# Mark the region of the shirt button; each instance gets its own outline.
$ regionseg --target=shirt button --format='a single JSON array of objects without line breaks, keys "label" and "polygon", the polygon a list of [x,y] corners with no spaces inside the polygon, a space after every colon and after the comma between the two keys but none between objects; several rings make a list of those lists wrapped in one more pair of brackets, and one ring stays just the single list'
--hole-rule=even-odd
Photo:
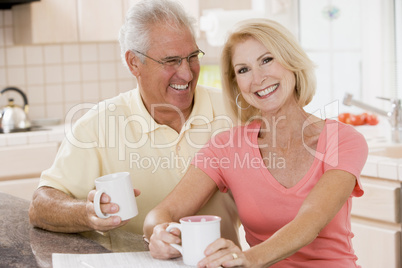
[{"label": "shirt button", "polygon": [[177,151],[180,151],[181,148],[178,144],[177,149]]}]

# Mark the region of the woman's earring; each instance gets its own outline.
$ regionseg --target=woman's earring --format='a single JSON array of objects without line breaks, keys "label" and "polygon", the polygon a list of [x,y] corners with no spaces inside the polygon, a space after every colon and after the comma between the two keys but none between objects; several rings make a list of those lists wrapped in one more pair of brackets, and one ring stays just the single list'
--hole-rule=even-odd
[{"label": "woman's earring", "polygon": [[243,110],[247,110],[251,105],[250,104],[245,108],[241,107],[239,104],[238,99],[241,93],[239,93],[236,98],[236,105],[239,109]]}]

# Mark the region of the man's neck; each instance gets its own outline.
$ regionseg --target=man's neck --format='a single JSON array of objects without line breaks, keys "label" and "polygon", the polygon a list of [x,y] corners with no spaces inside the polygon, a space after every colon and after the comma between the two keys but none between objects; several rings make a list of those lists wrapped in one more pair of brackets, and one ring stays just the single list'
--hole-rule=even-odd
[{"label": "man's neck", "polygon": [[191,114],[192,108],[191,106],[189,109],[183,111],[183,110],[161,109],[162,110],[155,109],[151,115],[157,123],[162,125],[166,125],[173,129],[179,134],[184,124]]}]

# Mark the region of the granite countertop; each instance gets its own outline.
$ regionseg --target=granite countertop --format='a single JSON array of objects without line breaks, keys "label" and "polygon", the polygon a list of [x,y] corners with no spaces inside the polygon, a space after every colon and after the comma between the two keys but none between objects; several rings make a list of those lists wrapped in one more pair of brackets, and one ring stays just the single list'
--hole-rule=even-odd
[{"label": "granite countertop", "polygon": [[76,234],[55,233],[36,228],[29,224],[28,213],[29,201],[6,194],[0,193],[0,254],[1,258],[0,267],[52,267],[52,253],[75,253],[79,254],[92,253],[126,252],[145,251],[146,249],[141,235],[135,234],[120,230],[114,230],[103,234],[96,232],[87,232]]}]

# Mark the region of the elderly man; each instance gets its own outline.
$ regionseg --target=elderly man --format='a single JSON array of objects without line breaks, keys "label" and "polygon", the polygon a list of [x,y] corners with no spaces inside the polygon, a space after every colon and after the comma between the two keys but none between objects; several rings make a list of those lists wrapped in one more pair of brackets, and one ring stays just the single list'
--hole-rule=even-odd
[{"label": "elderly man", "polygon": [[[138,84],[137,88],[100,103],[78,120],[63,142],[53,165],[42,174],[39,187],[34,194],[29,213],[31,223],[35,226],[57,232],[78,232],[90,230],[106,231],[120,227],[136,233],[142,233],[144,219],[147,213],[161,201],[175,186],[184,174],[193,156],[213,135],[232,126],[232,122],[224,109],[220,91],[205,88],[197,85],[200,68],[200,59],[204,54],[198,47],[195,40],[192,20],[176,2],[164,0],[145,0],[139,2],[128,11],[125,23],[120,30],[120,41],[123,59],[132,74],[136,77]],[[98,218],[94,211],[94,181],[98,176],[127,170],[131,174],[133,186],[142,192],[137,199],[139,214],[131,220],[123,221],[117,215],[104,219]],[[217,192],[199,213],[218,215],[222,217],[222,236],[237,242],[238,215],[232,197]],[[110,202],[110,197],[104,194],[102,198],[102,212],[107,213],[116,213],[118,205]]]}]

